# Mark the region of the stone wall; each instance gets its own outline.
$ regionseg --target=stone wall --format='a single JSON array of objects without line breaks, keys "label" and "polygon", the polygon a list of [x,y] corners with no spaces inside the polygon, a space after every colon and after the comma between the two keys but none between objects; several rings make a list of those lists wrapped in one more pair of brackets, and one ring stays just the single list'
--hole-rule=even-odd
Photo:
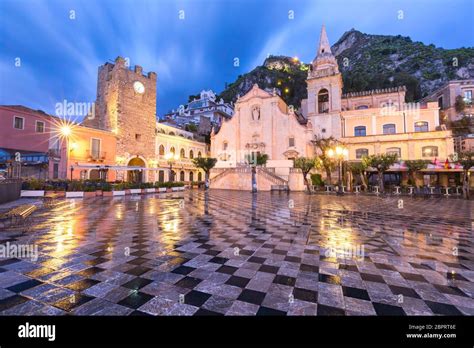
[{"label": "stone wall", "polygon": [[[86,120],[84,124],[91,127],[108,130],[117,134],[117,156],[123,158],[127,165],[130,158],[139,156],[145,160],[145,164],[155,157],[156,98],[156,73],[150,72],[145,77],[140,66],[135,66],[133,70],[129,69],[124,58],[118,57],[114,64],[107,63],[99,67],[96,108],[96,116],[91,120]],[[138,92],[133,86],[136,81],[142,82],[144,89],[143,93]]]}]

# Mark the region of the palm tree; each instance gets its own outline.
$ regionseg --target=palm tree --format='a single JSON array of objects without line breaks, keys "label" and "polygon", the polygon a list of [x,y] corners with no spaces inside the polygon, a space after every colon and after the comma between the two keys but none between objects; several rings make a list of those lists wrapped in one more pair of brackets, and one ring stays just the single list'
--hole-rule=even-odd
[{"label": "palm tree", "polygon": [[320,159],[322,168],[325,170],[328,183],[331,184],[331,173],[335,170],[337,165],[337,161],[327,155],[327,151],[332,148],[333,148],[340,142],[332,136],[328,138],[323,138],[317,137],[312,141],[317,151],[315,152],[319,152],[318,157]]},{"label": "palm tree", "polygon": [[384,188],[383,175],[393,164],[397,162],[398,155],[393,153],[386,154],[372,155],[363,158],[363,161],[367,167],[371,167],[378,170],[378,181],[380,189],[383,194]]},{"label": "palm tree", "polygon": [[209,187],[209,175],[210,171],[215,165],[217,161],[217,159],[216,158],[206,157],[198,157],[193,159],[193,162],[196,167],[202,169],[205,173],[205,189],[207,190]]},{"label": "palm tree", "polygon": [[348,163],[349,169],[351,171],[352,175],[357,175],[360,177],[362,186],[363,186],[364,190],[367,190],[368,187],[366,174],[365,174],[367,167],[366,163],[363,161],[359,161],[361,162],[354,162]]},{"label": "palm tree", "polygon": [[408,169],[409,178],[410,178],[413,183],[414,186],[416,186],[416,172],[426,168],[429,162],[428,160],[406,160],[405,163]]},{"label": "palm tree", "polygon": [[[465,199],[470,199],[469,176],[469,172],[470,168],[474,167],[474,152],[462,152],[457,155],[458,162],[462,165],[463,169],[463,195]],[[454,156],[451,156],[452,159],[454,159]]]},{"label": "palm tree", "polygon": [[301,169],[304,178],[304,182],[307,187],[308,193],[312,193],[312,187],[309,183],[307,176],[310,171],[316,166],[316,158],[312,158],[301,157],[297,158],[296,157],[294,164],[295,168],[297,168]]},{"label": "palm tree", "polygon": [[252,173],[252,192],[256,192],[257,190],[256,177],[256,166],[264,166],[266,163],[268,159],[268,155],[267,154],[263,154],[257,153],[255,160],[253,157],[253,154],[247,156],[247,160],[250,165],[251,165]]}]

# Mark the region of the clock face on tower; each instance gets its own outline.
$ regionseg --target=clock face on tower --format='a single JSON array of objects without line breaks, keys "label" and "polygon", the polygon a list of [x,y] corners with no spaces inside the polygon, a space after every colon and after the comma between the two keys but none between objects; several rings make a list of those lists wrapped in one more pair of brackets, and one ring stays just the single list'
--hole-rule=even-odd
[{"label": "clock face on tower", "polygon": [[145,88],[143,84],[139,81],[135,81],[133,85],[133,87],[136,93],[141,94],[143,94],[145,92]]}]

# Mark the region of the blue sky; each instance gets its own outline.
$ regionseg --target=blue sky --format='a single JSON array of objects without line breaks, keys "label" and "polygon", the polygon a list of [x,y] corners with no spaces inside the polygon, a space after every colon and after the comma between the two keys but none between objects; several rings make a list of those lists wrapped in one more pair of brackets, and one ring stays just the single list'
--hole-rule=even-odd
[{"label": "blue sky", "polygon": [[[65,99],[74,102],[94,102],[96,95],[98,66],[120,55],[129,58],[131,65],[140,64],[145,71],[154,71],[158,73],[157,96],[157,111],[159,116],[187,101],[188,95],[198,93],[203,89],[212,89],[217,92],[222,91],[226,82],[232,82],[240,75],[261,64],[268,54],[281,54],[298,57],[306,63],[314,58],[321,25],[325,23],[331,44],[338,40],[344,32],[353,28],[366,33],[410,36],[414,40],[446,48],[474,47],[474,0],[386,0],[327,0],[174,0],[0,0],[0,104],[19,104],[53,113],[55,104]],[[239,58],[240,66],[234,66],[234,58]],[[399,19],[399,11],[403,11],[403,19]],[[71,9],[75,14],[75,19],[71,19]]]}]

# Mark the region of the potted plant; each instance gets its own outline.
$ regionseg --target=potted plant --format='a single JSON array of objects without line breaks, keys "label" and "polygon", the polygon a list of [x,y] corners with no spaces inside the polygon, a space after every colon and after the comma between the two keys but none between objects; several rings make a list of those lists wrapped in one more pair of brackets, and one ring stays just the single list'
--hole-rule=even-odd
[{"label": "potted plant", "polygon": [[71,181],[68,185],[66,193],[66,198],[82,198],[84,195],[83,186],[81,182],[79,181]]},{"label": "potted plant", "polygon": [[112,185],[109,183],[103,183],[105,184],[101,185],[101,189],[103,197],[111,197],[113,196]]},{"label": "potted plant", "polygon": [[133,194],[140,194],[142,193],[141,184],[139,183],[132,183],[128,185],[130,193]]},{"label": "potted plant", "polygon": [[45,193],[44,187],[45,185],[44,181],[35,179],[29,179],[31,180],[24,181],[22,184],[21,197],[43,197]]},{"label": "potted plant", "polygon": [[155,193],[156,191],[154,187],[153,183],[146,183],[142,184],[142,189],[144,193]]},{"label": "potted plant", "polygon": [[121,183],[117,184],[116,183],[113,187],[113,196],[124,196],[126,193],[125,188],[125,184]]},{"label": "potted plant", "polygon": [[84,198],[91,198],[96,196],[96,189],[95,185],[85,185],[84,188]]}]

